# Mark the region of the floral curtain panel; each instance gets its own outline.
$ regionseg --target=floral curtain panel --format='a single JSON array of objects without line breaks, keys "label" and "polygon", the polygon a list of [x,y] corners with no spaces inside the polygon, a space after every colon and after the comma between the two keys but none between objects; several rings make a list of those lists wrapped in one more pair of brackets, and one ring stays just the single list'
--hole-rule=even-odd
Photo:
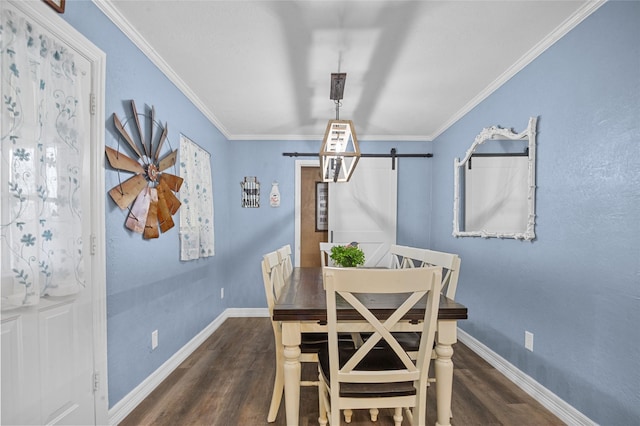
[{"label": "floral curtain panel", "polygon": [[0,11],[0,54],[2,105],[0,133],[1,137],[0,178],[1,190],[0,243],[2,299],[2,310],[37,304],[42,296],[61,296],[77,293],[85,287],[83,263],[82,221],[80,181],[82,172],[83,135],[79,80],[75,68],[73,55],[26,18],[2,7]]},{"label": "floral curtain panel", "polygon": [[180,144],[180,176],[185,180],[180,190],[180,199],[182,203],[180,214],[180,226],[181,260],[191,260],[214,255],[214,212],[210,158],[210,154],[182,134]]}]

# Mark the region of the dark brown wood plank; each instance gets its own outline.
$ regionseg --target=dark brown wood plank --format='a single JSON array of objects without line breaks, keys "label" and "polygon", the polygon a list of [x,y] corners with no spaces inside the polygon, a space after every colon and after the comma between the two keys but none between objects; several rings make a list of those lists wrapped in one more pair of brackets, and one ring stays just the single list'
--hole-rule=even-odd
[{"label": "dark brown wood plank", "polygon": [[[326,305],[325,292],[323,288],[321,268],[294,268],[291,278],[287,282],[275,304],[273,316],[276,321],[289,321],[298,320],[326,322]],[[385,319],[404,301],[400,295],[386,294],[373,295],[365,294],[356,297],[362,301],[366,300],[365,305],[379,318]],[[463,305],[441,295],[438,319],[448,319],[463,320],[467,318],[467,308]],[[345,320],[353,319],[357,320],[361,318],[359,313],[351,306],[344,302],[338,301],[338,318]],[[424,308],[422,309],[411,309],[404,318],[408,320],[414,320],[421,321],[424,317]]]},{"label": "dark brown wood plank", "polygon": [[[266,421],[274,376],[275,350],[272,330],[269,318],[229,318],[122,422],[120,426],[154,425],[159,426],[191,425],[195,426],[268,425]],[[553,426],[564,424],[538,403],[465,346],[460,343],[454,345],[454,379],[452,403],[452,426],[473,425],[499,425],[505,426],[536,425]],[[300,426],[318,425],[318,390],[313,387],[301,387]],[[356,426],[366,425],[393,426],[392,410],[381,410],[378,422],[371,423],[367,410],[355,410],[351,425]],[[435,390],[429,390],[428,395],[427,425],[434,425],[436,420]],[[306,363],[302,365],[303,380],[313,380],[318,374],[314,365]],[[285,425],[284,400],[275,422],[270,425]],[[410,424],[405,418],[402,425]]]}]

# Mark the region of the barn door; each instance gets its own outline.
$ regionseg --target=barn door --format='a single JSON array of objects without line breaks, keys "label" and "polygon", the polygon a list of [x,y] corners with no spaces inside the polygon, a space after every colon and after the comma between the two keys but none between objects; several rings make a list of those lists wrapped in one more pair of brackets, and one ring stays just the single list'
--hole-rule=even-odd
[{"label": "barn door", "polygon": [[3,2],[0,8],[2,22],[2,96],[5,109],[2,113],[2,241],[0,255],[2,261],[1,424],[55,424],[86,425],[106,422],[106,347],[103,309],[104,295],[104,250],[98,246],[104,235],[103,172],[96,158],[104,158],[104,127],[92,112],[91,98],[98,92],[101,96],[104,85],[95,77],[104,75],[104,55],[41,2]]},{"label": "barn door", "polygon": [[397,198],[397,169],[392,169],[390,158],[361,158],[349,182],[343,183],[329,183],[329,242],[358,242],[365,253],[365,266],[388,266],[390,262],[388,253],[390,244],[396,244]]}]

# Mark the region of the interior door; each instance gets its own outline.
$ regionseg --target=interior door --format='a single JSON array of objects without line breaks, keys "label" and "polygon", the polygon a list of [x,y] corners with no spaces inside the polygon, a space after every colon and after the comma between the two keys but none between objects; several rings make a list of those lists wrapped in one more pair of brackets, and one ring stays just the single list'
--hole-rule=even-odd
[{"label": "interior door", "polygon": [[358,242],[365,254],[365,266],[388,266],[390,263],[389,246],[396,243],[397,204],[397,160],[395,171],[390,158],[365,158],[360,159],[349,182],[343,183],[329,183],[329,242]]},{"label": "interior door", "polygon": [[319,243],[327,241],[327,231],[318,226],[316,217],[319,204],[317,186],[321,181],[321,172],[320,167],[303,167],[301,170],[301,202],[300,219],[301,223],[300,232],[300,261],[299,266],[304,267],[321,267]]},{"label": "interior door", "polygon": [[[105,224],[96,214],[104,214],[104,206],[99,200],[105,196],[95,190],[95,181],[104,189],[104,179],[97,177],[104,172],[97,168],[96,145],[103,159],[104,139],[98,135],[105,130],[90,112],[90,99],[99,83],[92,80],[104,71],[90,58],[86,57],[86,40],[70,43],[70,38],[61,37],[58,21],[63,22],[43,3],[28,6],[18,3],[14,4],[3,1],[2,9],[9,9],[18,16],[25,16],[28,23],[37,24],[42,33],[48,34],[70,52],[75,52],[74,63],[81,94],[78,107],[86,111],[81,115],[86,133],[86,145],[83,151],[81,178],[82,204],[82,224],[83,258],[86,285],[84,289],[73,295],[53,297],[42,297],[37,305],[2,311],[1,344],[1,424],[52,424],[85,425],[105,422],[106,392],[104,388],[98,392],[97,365],[105,366],[106,347],[96,343],[98,334],[102,337],[100,320],[94,317],[94,309],[104,287],[103,278],[94,279],[105,273],[98,265],[104,261],[102,248],[97,248],[97,239],[103,237],[103,232],[94,230],[98,223]],[[105,353],[95,352],[95,348],[104,349]],[[76,32],[73,37],[82,37]],[[3,263],[3,274],[7,272]]]}]

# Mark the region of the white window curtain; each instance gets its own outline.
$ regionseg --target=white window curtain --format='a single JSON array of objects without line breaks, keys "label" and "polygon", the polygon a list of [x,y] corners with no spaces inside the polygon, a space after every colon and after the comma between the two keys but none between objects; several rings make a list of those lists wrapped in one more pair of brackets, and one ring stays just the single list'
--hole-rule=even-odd
[{"label": "white window curtain", "polygon": [[2,310],[37,304],[42,296],[60,296],[78,293],[85,285],[83,263],[82,222],[80,181],[82,172],[82,152],[85,129],[81,128],[80,91],[73,55],[26,18],[2,8],[0,34],[2,111],[1,116],[1,179],[0,254],[2,265]]},{"label": "white window curtain", "polygon": [[180,228],[181,260],[186,261],[214,255],[214,212],[210,158],[210,154],[185,136],[181,134],[180,143],[180,176],[185,180],[180,190],[180,199],[182,203],[180,211]]}]

